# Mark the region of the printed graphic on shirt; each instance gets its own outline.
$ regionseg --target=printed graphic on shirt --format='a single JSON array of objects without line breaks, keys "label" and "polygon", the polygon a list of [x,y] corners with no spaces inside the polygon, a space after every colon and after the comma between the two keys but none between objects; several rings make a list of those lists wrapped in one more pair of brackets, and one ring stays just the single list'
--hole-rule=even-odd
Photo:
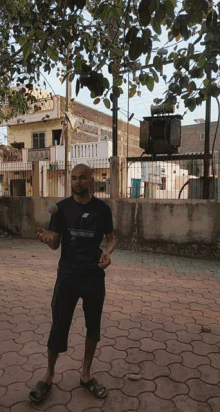
[{"label": "printed graphic on shirt", "polygon": [[92,232],[80,229],[72,230],[73,229],[68,229],[70,234],[70,241],[72,241],[76,239],[76,237],[93,238],[95,236],[95,232]]}]

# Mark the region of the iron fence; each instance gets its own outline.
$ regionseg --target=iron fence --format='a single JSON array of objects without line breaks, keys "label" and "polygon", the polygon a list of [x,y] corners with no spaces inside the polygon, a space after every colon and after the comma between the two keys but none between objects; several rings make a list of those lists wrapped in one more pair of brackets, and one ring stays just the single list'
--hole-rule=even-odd
[{"label": "iron fence", "polygon": [[[47,197],[65,197],[65,161],[58,161],[53,163],[49,162],[41,162],[41,168],[40,172],[41,176],[40,181],[40,196]],[[110,197],[110,162],[102,159],[92,160],[83,161],[83,163],[91,167],[95,181],[93,186],[90,191],[95,196],[101,198],[106,198]],[[71,185],[71,172],[74,166],[80,162],[78,162],[73,160],[68,163],[68,173],[69,177],[68,184]]]},{"label": "iron fence", "polygon": [[[182,155],[181,154],[169,155],[151,155],[140,158],[133,158],[129,157],[122,165],[122,174],[126,180],[125,198],[132,198],[167,199],[203,199],[203,188],[204,164],[205,154],[195,153]],[[205,159],[209,159],[209,199],[218,199],[218,152],[215,152],[213,158],[211,154]]]}]

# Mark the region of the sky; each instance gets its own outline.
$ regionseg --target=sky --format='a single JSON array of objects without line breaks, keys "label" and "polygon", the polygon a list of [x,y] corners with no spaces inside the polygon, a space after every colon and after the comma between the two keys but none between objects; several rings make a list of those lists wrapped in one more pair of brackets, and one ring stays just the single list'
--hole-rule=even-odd
[{"label": "sky", "polygon": [[[159,84],[156,83],[152,92],[148,90],[147,86],[140,86],[141,97],[135,96],[129,99],[128,98],[128,85],[127,83],[122,86],[124,92],[118,100],[118,118],[127,122],[128,116],[128,99],[129,101],[129,115],[134,114],[134,115],[130,123],[139,127],[140,125],[140,121],[146,116],[151,116],[150,110],[150,106],[155,103],[152,101],[156,98],[163,98],[164,94],[168,87],[165,83],[162,77],[159,76]],[[41,88],[45,89],[50,92],[64,96],[66,95],[66,82],[62,84],[58,77],[56,75],[56,69],[53,69],[49,75],[42,73],[40,84]],[[79,102],[112,116],[112,111],[106,108],[102,101],[97,105],[93,105],[93,99],[90,98],[90,92],[87,88],[80,89],[78,96],[75,95],[75,79],[72,83],[72,98]],[[187,111],[182,121],[182,126],[195,124],[195,119],[205,119],[205,101],[202,105],[197,107],[193,112]],[[166,48],[168,52],[167,57],[172,52],[174,47],[177,43],[175,41],[167,43],[167,33],[164,27],[162,27],[162,33],[154,44],[152,49],[159,48]],[[216,121],[218,118],[218,106],[215,98],[211,98],[211,121]],[[172,63],[168,65],[164,65],[163,74],[167,76],[167,81],[169,80],[173,73]],[[182,98],[180,100],[179,109],[175,109],[175,114],[183,115],[186,109],[185,109]],[[7,140],[3,137],[6,136],[6,128],[0,127],[0,142]],[[108,78],[110,84],[112,84],[112,77],[108,72],[107,68],[103,67],[103,75]],[[182,47],[186,47],[187,43],[181,39],[178,43]],[[152,63],[153,59],[156,54],[156,49],[152,54],[149,64]],[[144,56],[139,60],[142,65],[145,65],[145,58]],[[198,43],[195,52],[202,51],[201,47]],[[199,86],[205,78],[204,79],[200,79],[196,82]],[[132,79],[133,75],[131,72],[130,76]],[[128,76],[126,73],[126,77],[128,80]]]}]

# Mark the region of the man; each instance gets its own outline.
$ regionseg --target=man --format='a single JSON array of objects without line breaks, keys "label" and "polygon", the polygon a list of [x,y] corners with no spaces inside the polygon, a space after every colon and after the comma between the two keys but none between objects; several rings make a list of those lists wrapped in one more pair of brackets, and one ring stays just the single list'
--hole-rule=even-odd
[{"label": "man", "polygon": [[[106,388],[98,383],[95,378],[91,379],[90,370],[97,344],[100,339],[100,323],[105,294],[105,270],[111,263],[110,255],[115,247],[115,241],[111,211],[108,205],[102,200],[97,198],[90,194],[90,190],[94,183],[91,169],[87,165],[79,164],[72,169],[71,180],[72,196],[57,203],[58,209],[57,213],[51,216],[48,229],[51,233],[41,228],[37,227],[37,238],[54,250],[58,249],[60,242],[62,246],[54,292],[51,305],[53,321],[47,345],[48,349],[48,368],[44,377],[29,394],[30,399],[38,402],[42,400],[47,392],[51,389],[54,376],[54,369],[56,361],[60,353],[67,351],[68,336],[75,307],[80,296],[83,300],[83,307],[87,332],[86,336],[84,361],[79,383],[96,396],[103,399],[107,394]],[[104,252],[99,246],[103,239],[103,233],[107,239],[107,246]]]}]

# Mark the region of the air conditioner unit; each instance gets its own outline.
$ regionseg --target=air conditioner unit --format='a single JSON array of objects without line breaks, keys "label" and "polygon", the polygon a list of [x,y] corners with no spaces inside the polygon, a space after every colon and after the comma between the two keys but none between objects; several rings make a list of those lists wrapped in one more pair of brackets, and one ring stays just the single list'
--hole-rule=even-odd
[{"label": "air conditioner unit", "polygon": [[100,140],[101,141],[108,141],[109,139],[110,138],[106,135],[104,136],[102,136]]}]

